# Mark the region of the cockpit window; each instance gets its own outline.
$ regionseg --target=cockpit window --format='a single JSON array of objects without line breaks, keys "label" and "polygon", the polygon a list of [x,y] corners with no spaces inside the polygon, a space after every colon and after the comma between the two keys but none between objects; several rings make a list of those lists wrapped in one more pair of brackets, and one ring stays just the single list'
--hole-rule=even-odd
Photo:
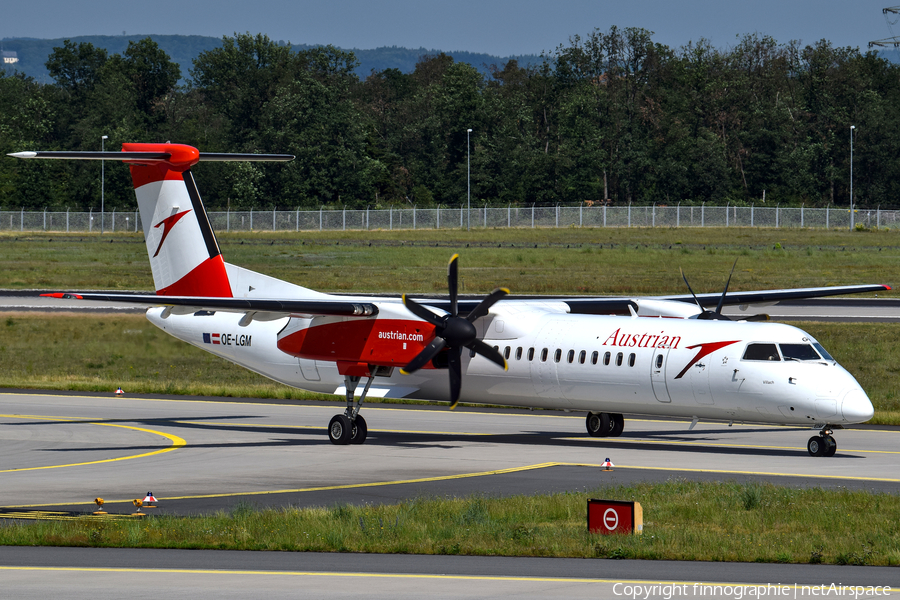
[{"label": "cockpit window", "polygon": [[817,342],[814,342],[813,345],[815,348],[824,359],[828,361],[835,362],[835,359],[826,351],[822,345]]},{"label": "cockpit window", "polygon": [[773,361],[779,361],[781,360],[777,349],[775,343],[752,343],[747,346],[742,360]]},{"label": "cockpit window", "polygon": [[780,344],[780,347],[785,360],[797,360],[801,361],[810,360],[821,360],[821,358],[811,344]]}]

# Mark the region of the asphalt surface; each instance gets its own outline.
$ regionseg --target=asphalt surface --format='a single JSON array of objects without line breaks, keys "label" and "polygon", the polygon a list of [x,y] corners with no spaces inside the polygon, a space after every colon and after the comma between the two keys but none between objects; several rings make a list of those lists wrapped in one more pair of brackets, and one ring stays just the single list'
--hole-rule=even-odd
[{"label": "asphalt surface", "polygon": [[[793,486],[848,487],[895,493],[900,487],[897,459],[900,454],[900,432],[892,428],[865,427],[836,431],[839,453],[828,460],[809,457],[804,446],[810,429],[701,423],[689,432],[684,421],[629,419],[621,439],[589,438],[584,431],[584,415],[547,411],[477,409],[450,412],[437,407],[371,405],[363,408],[371,433],[365,445],[340,447],[329,444],[324,430],[330,416],[340,411],[340,404],[251,401],[168,397],[130,397],[35,392],[0,394],[0,513],[27,514],[31,511],[91,512],[95,496],[105,497],[110,514],[132,512],[130,500],[151,490],[159,501],[158,513],[194,514],[231,509],[240,501],[266,506],[393,502],[417,496],[530,494],[679,478],[711,480],[764,481]],[[58,591],[67,597],[188,597],[245,597],[249,594],[294,598],[300,589],[309,597],[411,598],[416,597],[617,597],[623,586],[708,583],[886,585],[900,588],[900,570],[862,567],[418,556],[40,548],[0,548],[0,597],[45,597]],[[681,596],[737,597],[735,592],[702,587]],[[599,468],[607,456],[617,465],[611,473]]]}]

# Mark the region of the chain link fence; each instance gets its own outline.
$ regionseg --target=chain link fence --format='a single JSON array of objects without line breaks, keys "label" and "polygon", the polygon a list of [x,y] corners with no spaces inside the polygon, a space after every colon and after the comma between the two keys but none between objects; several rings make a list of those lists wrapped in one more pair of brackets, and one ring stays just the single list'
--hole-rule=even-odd
[{"label": "chain link fence", "polygon": [[[231,211],[209,211],[210,221],[215,231],[305,231],[494,228],[627,227],[744,227],[849,229],[851,225],[851,214],[847,208],[802,208],[715,206],[560,206],[486,207],[374,209],[353,210]],[[137,211],[85,212],[0,211],[0,231],[45,231],[89,233],[142,231],[140,215]],[[870,228],[896,228],[900,222],[900,210],[855,209],[852,225]]]}]

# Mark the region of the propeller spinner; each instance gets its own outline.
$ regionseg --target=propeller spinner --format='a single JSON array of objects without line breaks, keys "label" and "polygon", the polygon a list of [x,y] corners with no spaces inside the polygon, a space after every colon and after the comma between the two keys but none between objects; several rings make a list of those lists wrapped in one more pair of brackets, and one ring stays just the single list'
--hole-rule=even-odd
[{"label": "propeller spinner", "polygon": [[463,348],[468,348],[507,370],[508,366],[503,356],[491,346],[478,339],[474,321],[488,314],[490,308],[510,292],[506,288],[498,288],[485,297],[465,318],[458,315],[458,262],[459,254],[455,254],[450,260],[448,267],[448,283],[450,302],[450,311],[444,315],[439,315],[403,294],[403,303],[410,312],[435,327],[435,338],[400,371],[404,374],[410,374],[420,369],[437,356],[446,347],[450,382],[451,409],[455,408],[459,400],[462,380],[461,367],[461,354]]}]

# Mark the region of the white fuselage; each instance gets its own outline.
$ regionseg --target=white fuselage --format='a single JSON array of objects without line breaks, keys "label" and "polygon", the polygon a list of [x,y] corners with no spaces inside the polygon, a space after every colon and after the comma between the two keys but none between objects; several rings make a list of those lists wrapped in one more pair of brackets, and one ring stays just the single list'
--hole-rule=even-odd
[{"label": "white fuselage", "polygon": [[[807,352],[817,342],[804,331],[784,324],[697,320],[693,319],[579,315],[550,310],[538,303],[512,301],[500,304],[476,324],[485,342],[500,349],[510,366],[506,372],[483,358],[463,351],[463,383],[461,401],[467,402],[599,412],[676,416],[705,419],[806,425],[855,423],[868,420],[874,413],[870,400],[853,377],[823,351],[801,361],[787,356],[789,347]],[[344,380],[335,362],[305,359],[282,352],[276,345],[280,332],[287,327],[317,327],[317,319],[283,318],[240,325],[241,313],[162,316],[163,308],[153,308],[146,313],[151,322],[176,337],[284,384],[316,392],[344,394]],[[389,376],[375,378],[368,396],[444,400],[448,398],[447,371],[428,368],[407,376],[394,369]],[[397,316],[397,302],[385,301],[381,314]],[[400,345],[406,342],[388,339],[379,343]],[[772,349],[771,355],[755,356],[761,349]]]}]

